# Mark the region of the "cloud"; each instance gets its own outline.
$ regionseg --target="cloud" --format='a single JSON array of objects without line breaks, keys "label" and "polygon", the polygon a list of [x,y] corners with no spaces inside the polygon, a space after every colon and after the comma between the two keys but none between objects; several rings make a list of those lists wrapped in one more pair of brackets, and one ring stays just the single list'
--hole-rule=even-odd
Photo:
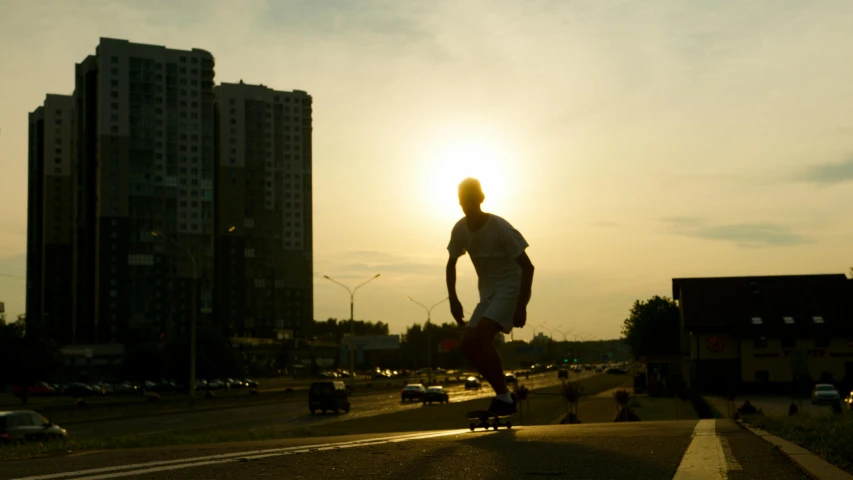
[{"label": "cloud", "polygon": [[839,163],[828,163],[811,167],[803,171],[798,179],[804,180],[808,182],[822,184],[836,184],[853,181],[853,157],[846,161]]},{"label": "cloud", "polygon": [[780,224],[766,223],[710,224],[705,219],[694,217],[671,217],[662,220],[670,224],[674,232],[679,235],[710,240],[728,241],[742,247],[791,246],[812,243],[807,237],[793,231],[788,227]]},{"label": "cloud", "polygon": [[699,217],[681,216],[674,217],[666,217],[661,220],[675,227],[695,227],[700,225],[706,223],[705,219]]},{"label": "cloud", "polygon": [[336,279],[355,279],[368,278],[376,273],[385,274],[422,275],[436,275],[443,274],[444,264],[439,262],[428,262],[418,258],[375,251],[352,251],[324,258],[315,264],[315,273],[319,276],[326,274]]}]

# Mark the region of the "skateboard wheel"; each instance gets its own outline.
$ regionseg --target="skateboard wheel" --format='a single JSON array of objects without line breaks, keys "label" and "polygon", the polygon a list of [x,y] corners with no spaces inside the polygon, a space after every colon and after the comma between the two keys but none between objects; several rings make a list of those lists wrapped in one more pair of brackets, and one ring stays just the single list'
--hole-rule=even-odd
[{"label": "skateboard wheel", "polygon": [[511,429],[512,428],[512,424],[511,422],[507,422],[506,425],[507,429]]},{"label": "skateboard wheel", "polygon": [[469,427],[471,431],[474,431],[475,430],[475,426],[472,422],[470,425],[469,423]]}]

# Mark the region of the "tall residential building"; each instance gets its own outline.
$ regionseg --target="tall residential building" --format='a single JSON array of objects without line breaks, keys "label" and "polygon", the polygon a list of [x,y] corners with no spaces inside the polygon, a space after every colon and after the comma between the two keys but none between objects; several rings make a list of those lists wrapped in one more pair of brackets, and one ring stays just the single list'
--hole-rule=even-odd
[{"label": "tall residential building", "polygon": [[27,326],[28,335],[52,338],[67,344],[72,338],[69,315],[72,308],[72,293],[70,288],[72,279],[73,205],[73,179],[72,175],[74,103],[72,96],[47,94],[43,105],[29,114],[28,207],[27,273],[26,296]]},{"label": "tall residential building", "polygon": [[216,256],[216,316],[218,324],[228,329],[232,335],[279,339],[304,336],[313,316],[312,177],[312,98],[304,91],[277,91],[261,85],[248,85],[241,82],[237,84],[224,83],[216,88],[217,107],[216,212],[215,232]]},{"label": "tall residential building", "polygon": [[77,141],[74,175],[76,190],[74,205],[76,219],[74,245],[74,325],[77,333],[75,343],[127,343],[140,342],[180,333],[188,328],[194,268],[197,264],[200,293],[200,320],[203,324],[211,310],[213,282],[214,57],[199,48],[188,51],[102,38],[96,52],[77,65],[75,90]]}]

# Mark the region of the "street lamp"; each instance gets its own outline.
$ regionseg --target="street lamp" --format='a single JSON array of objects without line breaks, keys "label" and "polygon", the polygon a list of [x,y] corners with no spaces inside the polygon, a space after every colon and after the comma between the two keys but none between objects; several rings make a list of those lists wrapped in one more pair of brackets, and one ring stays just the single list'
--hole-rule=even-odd
[{"label": "street lamp", "polygon": [[[549,322],[543,322],[541,323],[535,324],[531,324],[533,336],[534,341],[536,337],[536,327],[543,327]],[[543,328],[541,330],[540,328],[540,333],[545,329]]]},{"label": "street lamp", "polygon": [[354,369],[355,362],[354,349],[355,351],[354,320],[353,316],[354,308],[354,296],[358,289],[370,282],[380,277],[380,274],[376,274],[375,276],[360,284],[351,290],[345,285],[336,281],[327,275],[322,276],[326,279],[346,289],[350,295],[350,365],[350,372],[353,386],[355,383],[355,367]]},{"label": "street lamp", "polygon": [[194,399],[195,395],[196,373],[196,340],[197,318],[197,293],[198,273],[196,260],[188,248],[167,236],[156,230],[152,230],[150,234],[154,237],[162,238],[183,250],[191,260],[193,277],[191,289],[190,350],[189,392],[189,396],[191,403]]},{"label": "street lamp", "polygon": [[406,299],[420,306],[425,309],[428,315],[426,324],[427,338],[428,362],[428,384],[432,385],[432,378],[433,374],[431,356],[431,333],[430,329],[431,317],[431,310],[438,305],[448,300],[450,297],[446,297],[440,301],[429,307],[417,301],[410,297]]}]

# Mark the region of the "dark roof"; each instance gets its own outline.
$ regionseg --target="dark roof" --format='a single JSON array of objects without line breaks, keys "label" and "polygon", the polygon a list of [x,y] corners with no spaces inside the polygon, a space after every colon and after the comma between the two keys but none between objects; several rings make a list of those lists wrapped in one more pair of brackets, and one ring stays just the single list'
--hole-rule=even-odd
[{"label": "dark roof", "polygon": [[[801,336],[848,332],[853,334],[853,282],[843,274],[809,275],[697,278],[677,278],[672,280],[673,297],[680,302],[685,329],[710,328],[729,328],[745,333]],[[820,317],[822,323],[815,321],[814,317]],[[761,318],[760,323],[752,318]]]}]

